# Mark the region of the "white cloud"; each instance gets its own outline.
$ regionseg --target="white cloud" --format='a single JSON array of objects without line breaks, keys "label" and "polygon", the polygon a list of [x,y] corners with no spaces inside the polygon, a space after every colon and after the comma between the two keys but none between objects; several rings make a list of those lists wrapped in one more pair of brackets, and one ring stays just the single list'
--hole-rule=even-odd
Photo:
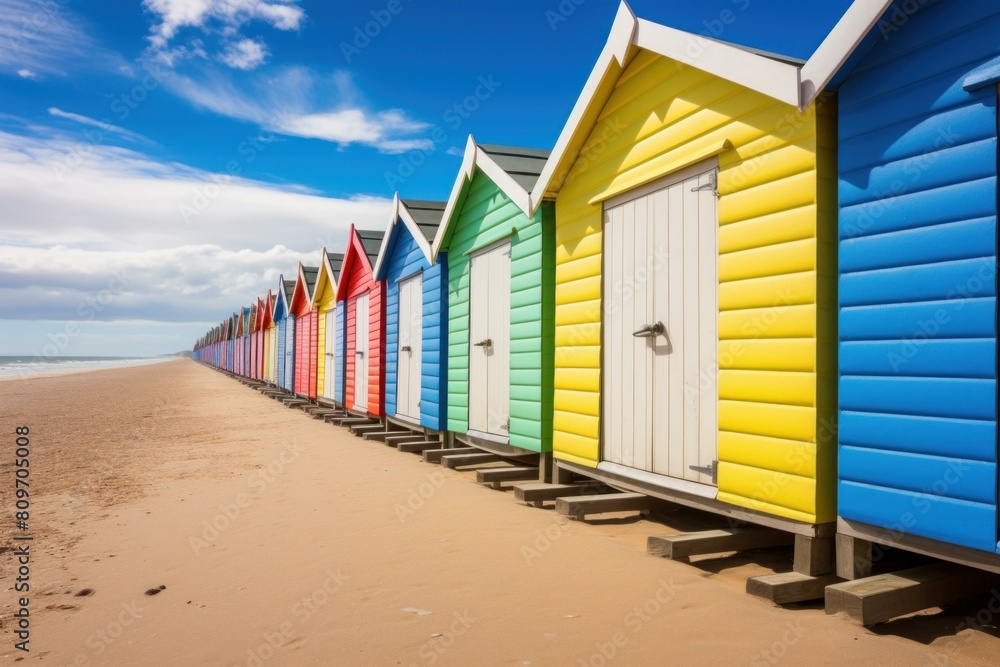
[{"label": "white cloud", "polygon": [[142,135],[131,131],[125,128],[79,114],[64,111],[54,107],[50,107],[47,112],[52,116],[69,120],[81,124],[96,127],[102,130],[122,137],[130,141],[138,143],[154,143]]},{"label": "white cloud", "polygon": [[86,32],[83,20],[60,2],[40,2],[28,0],[0,0],[0,72],[8,72],[24,78],[39,80],[42,75],[64,76],[70,71],[85,68],[102,69],[121,62],[120,57],[98,45]]},{"label": "white cloud", "polygon": [[[50,127],[43,139],[0,132],[0,201],[4,201],[3,224],[0,234],[0,292],[8,318],[60,320],[79,319],[88,302],[106,290],[115,291],[111,280],[122,270],[128,282],[95,317],[100,320],[213,321],[276,287],[279,273],[292,276],[299,261],[317,264],[322,246],[341,252],[351,222],[363,228],[385,228],[391,202],[380,198],[334,199],[303,193],[301,187],[279,187],[246,179],[225,177],[178,164],[158,162],[137,151],[106,146],[82,146]],[[186,224],[181,209],[193,205],[200,195],[208,200]],[[74,157],[75,168],[65,172],[67,157]]]},{"label": "white cloud", "polygon": [[219,56],[220,61],[235,69],[247,71],[255,69],[265,61],[269,53],[263,42],[250,39],[243,39],[233,43],[231,42]]},{"label": "white cloud", "polygon": [[286,67],[268,75],[255,76],[244,88],[237,87],[231,79],[216,72],[210,72],[200,80],[174,72],[165,72],[163,80],[168,89],[197,107],[228,117],[255,123],[267,130],[285,135],[325,140],[345,146],[356,144],[368,145],[385,153],[396,154],[419,148],[430,149],[432,142],[421,135],[431,128],[429,124],[412,119],[403,110],[368,111],[356,102],[358,95],[348,74],[340,72],[331,77],[319,78],[303,67]]},{"label": "white cloud", "polygon": [[153,53],[161,63],[171,67],[180,60],[204,52],[196,39],[182,46],[170,46],[182,28],[196,29],[206,35],[219,35],[223,48],[218,59],[232,68],[249,71],[263,63],[269,51],[262,40],[246,39],[239,31],[250,22],[261,22],[281,31],[298,30],[306,15],[294,0],[143,0],[143,7],[159,21],[151,27],[149,39]]}]

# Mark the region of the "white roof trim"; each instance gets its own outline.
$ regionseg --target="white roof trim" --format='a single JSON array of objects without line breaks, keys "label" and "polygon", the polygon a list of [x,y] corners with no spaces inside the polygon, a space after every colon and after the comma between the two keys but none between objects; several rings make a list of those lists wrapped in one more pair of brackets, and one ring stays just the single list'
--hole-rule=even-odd
[{"label": "white roof trim", "polygon": [[430,244],[424,236],[418,225],[396,192],[394,196],[392,208],[392,217],[381,244],[380,249],[372,274],[378,279],[382,268],[383,262],[387,260],[388,249],[393,228],[397,223],[401,219],[429,263],[433,264]]},{"label": "white roof trim", "polygon": [[757,91],[793,106],[799,106],[801,92],[799,67],[785,63],[698,35],[636,18],[626,1],[622,1],[608,39],[531,194],[532,211],[537,210],[544,198],[546,191],[555,185],[555,173],[568,155],[576,137],[583,129],[584,119],[608,82],[606,78],[615,65],[623,69],[632,47],[648,50]]},{"label": "white roof trim", "polygon": [[648,50],[756,91],[793,106],[798,106],[800,98],[799,66],[782,62],[697,35],[654,23],[643,19],[639,19],[634,43],[637,47]]},{"label": "white roof trim", "polygon": [[892,0],[855,0],[841,19],[802,68],[801,99],[800,108],[804,108],[813,102],[826,87],[849,58],[892,4]]},{"label": "white roof trim", "polygon": [[430,250],[430,257],[435,258],[440,254],[446,233],[458,206],[458,200],[466,183],[474,177],[475,169],[479,168],[486,175],[530,218],[534,213],[530,194],[485,152],[479,149],[473,136],[469,135],[462,164],[446,206],[433,243]]}]

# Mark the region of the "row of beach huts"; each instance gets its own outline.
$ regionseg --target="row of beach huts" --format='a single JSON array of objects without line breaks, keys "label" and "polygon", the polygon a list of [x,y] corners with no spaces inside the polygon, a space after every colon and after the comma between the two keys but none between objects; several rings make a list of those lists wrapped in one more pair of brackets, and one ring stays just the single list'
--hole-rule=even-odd
[{"label": "row of beach huts", "polygon": [[[454,465],[506,461],[478,473],[483,482],[515,481],[516,496],[578,517],[611,510],[645,510],[666,501],[726,517],[722,529],[649,539],[651,552],[674,558],[794,543],[793,571],[751,579],[747,590],[781,603],[826,597],[828,611],[847,610],[866,625],[976,592],[1000,569],[997,453],[997,157],[1000,3],[953,0],[856,0],[811,58],[804,62],[699,36],[637,18],[623,2],[602,53],[552,151],[479,144],[471,137],[447,202],[394,200],[386,232],[350,229],[343,254],[323,253],[317,267],[300,266],[265,296],[236,312],[196,343],[195,357],[330,420]],[[935,558],[890,576],[878,573],[901,551]]]}]

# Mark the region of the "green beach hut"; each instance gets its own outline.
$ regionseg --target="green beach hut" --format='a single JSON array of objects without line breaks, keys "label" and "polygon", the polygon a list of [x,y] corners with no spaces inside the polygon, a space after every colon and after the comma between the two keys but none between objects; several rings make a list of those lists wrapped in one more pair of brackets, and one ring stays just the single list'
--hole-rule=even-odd
[{"label": "green beach hut", "polygon": [[554,210],[548,202],[543,204],[533,213],[529,194],[549,155],[548,151],[478,144],[469,136],[463,162],[436,235],[431,256],[447,253],[447,297],[448,301],[447,436],[467,445],[509,456],[536,453],[541,457],[540,476],[547,477],[551,452],[553,378]]}]

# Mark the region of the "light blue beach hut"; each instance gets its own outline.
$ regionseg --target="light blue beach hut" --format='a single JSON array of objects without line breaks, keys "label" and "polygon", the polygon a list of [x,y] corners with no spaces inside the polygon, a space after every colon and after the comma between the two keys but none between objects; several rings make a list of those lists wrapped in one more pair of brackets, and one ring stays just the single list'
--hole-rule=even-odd
[{"label": "light blue beach hut", "polygon": [[401,200],[397,193],[394,198],[391,216],[373,271],[376,281],[386,281],[386,367],[385,400],[387,418],[406,426],[417,426],[439,432],[444,426],[444,393],[446,385],[447,269],[443,252],[437,258],[432,255],[431,247],[445,208],[445,202]]}]

